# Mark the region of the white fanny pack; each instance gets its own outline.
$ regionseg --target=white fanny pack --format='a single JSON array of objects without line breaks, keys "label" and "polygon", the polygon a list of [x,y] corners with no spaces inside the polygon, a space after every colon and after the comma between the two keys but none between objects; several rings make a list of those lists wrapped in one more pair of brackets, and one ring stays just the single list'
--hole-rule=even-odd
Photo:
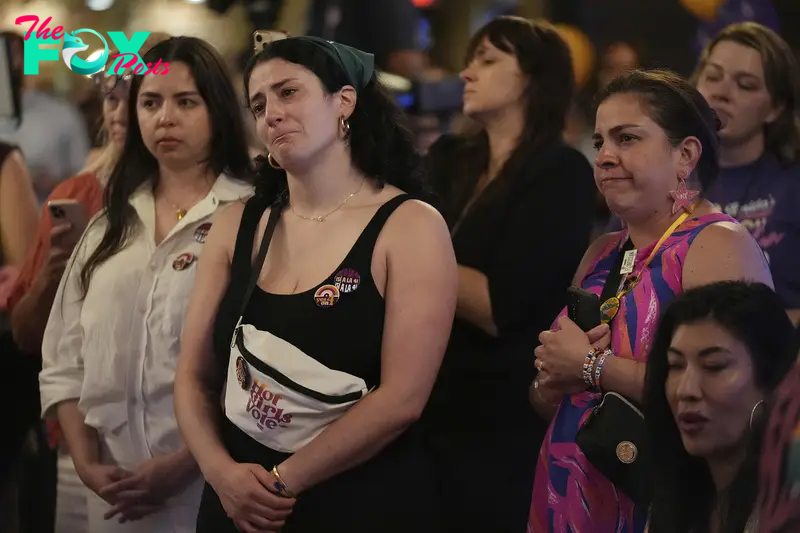
[{"label": "white fanny pack", "polygon": [[329,368],[290,343],[268,332],[262,331],[249,324],[242,325],[242,316],[257,282],[282,206],[275,205],[272,210],[244,298],[239,320],[233,334],[224,395],[224,408],[226,417],[241,430],[263,445],[280,452],[292,453],[309,443],[369,392],[364,379]]}]

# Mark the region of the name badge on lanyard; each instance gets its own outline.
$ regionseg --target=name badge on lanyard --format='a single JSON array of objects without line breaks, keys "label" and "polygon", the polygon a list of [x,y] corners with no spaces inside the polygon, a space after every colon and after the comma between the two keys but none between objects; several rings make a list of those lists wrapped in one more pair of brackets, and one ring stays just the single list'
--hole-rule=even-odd
[{"label": "name badge on lanyard", "polygon": [[636,248],[631,250],[625,251],[623,258],[622,264],[620,270],[620,275],[626,275],[632,273],[637,253]]}]

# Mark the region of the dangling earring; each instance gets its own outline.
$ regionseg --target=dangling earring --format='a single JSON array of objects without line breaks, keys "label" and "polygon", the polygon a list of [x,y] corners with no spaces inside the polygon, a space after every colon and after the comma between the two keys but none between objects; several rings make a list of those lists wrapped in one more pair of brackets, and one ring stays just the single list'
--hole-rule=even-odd
[{"label": "dangling earring", "polygon": [[351,133],[351,127],[349,121],[344,118],[345,117],[340,117],[340,127],[344,134],[344,140],[348,139]]},{"label": "dangling earring", "polygon": [[694,209],[694,202],[700,192],[688,189],[687,190],[686,183],[688,172],[686,169],[682,169],[678,175],[678,188],[669,193],[673,200],[672,214],[675,214],[682,209],[691,214]]},{"label": "dangling earring", "polygon": [[275,169],[280,169],[282,168],[277,162],[271,154],[267,154],[267,161],[270,166]]},{"label": "dangling earring", "polygon": [[762,399],[757,402],[754,406],[751,412],[749,420],[749,428],[752,432],[754,429],[755,414],[758,407],[764,405],[764,400]]}]

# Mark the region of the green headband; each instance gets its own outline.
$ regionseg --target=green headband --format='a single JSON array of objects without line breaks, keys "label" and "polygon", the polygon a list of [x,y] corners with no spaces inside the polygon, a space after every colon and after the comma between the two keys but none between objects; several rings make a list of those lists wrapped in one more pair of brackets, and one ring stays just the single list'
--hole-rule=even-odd
[{"label": "green headband", "polygon": [[308,36],[297,36],[286,40],[300,40],[312,43],[329,55],[344,71],[351,85],[355,88],[357,92],[362,90],[369,83],[375,71],[374,60],[374,55],[346,45],[316,37]]}]

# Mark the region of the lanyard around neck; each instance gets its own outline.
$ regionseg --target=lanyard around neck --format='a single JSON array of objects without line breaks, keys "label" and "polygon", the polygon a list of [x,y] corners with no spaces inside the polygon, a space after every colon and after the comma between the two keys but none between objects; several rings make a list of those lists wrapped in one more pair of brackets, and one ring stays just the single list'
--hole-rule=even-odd
[{"label": "lanyard around neck", "polygon": [[659,250],[664,243],[690,215],[690,212],[685,212],[673,222],[673,223],[662,235],[653,248],[650,254],[641,267],[638,275],[631,278],[631,282],[634,283],[638,282],[643,273],[652,261]]},{"label": "lanyard around neck", "polygon": [[[661,236],[640,268],[638,274],[624,279],[620,285],[619,281],[627,264],[630,263],[631,268],[637,252],[632,246],[632,242],[628,239],[623,249],[619,251],[619,257],[609,273],[603,292],[601,307],[601,322],[608,323],[615,317],[621,305],[621,298],[633,289],[640,280],[644,272],[655,257],[661,247],[665,242],[689,216],[690,212],[686,211],[678,217],[666,231]],[[694,203],[693,207],[697,206],[699,200]],[[632,271],[628,270],[626,275]]]}]

